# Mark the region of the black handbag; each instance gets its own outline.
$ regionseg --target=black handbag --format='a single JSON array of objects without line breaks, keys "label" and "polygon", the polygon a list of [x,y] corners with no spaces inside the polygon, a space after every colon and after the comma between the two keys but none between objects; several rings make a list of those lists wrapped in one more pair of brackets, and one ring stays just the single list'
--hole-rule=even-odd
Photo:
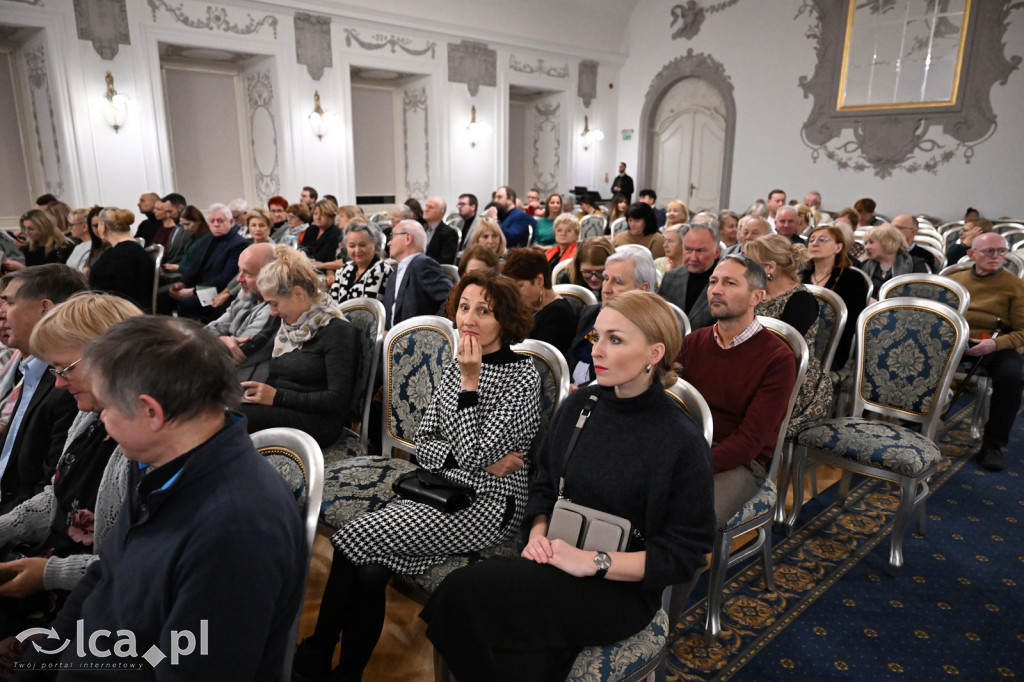
[{"label": "black handbag", "polygon": [[399,497],[428,505],[443,512],[452,514],[467,508],[476,500],[476,490],[469,486],[454,482],[442,476],[423,469],[417,469],[399,476],[394,482],[392,488]]}]

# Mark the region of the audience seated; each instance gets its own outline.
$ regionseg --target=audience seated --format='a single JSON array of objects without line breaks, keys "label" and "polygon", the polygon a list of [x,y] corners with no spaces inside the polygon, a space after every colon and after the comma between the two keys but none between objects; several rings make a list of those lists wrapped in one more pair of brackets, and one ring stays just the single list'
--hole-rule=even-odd
[{"label": "audience seated", "polygon": [[[1008,249],[1007,239],[996,233],[975,234],[967,254],[974,262],[973,268],[953,273],[950,277],[966,287],[971,297],[969,308],[965,316],[970,328],[969,348],[964,352],[965,358],[981,358],[982,368],[992,379],[990,410],[979,453],[982,467],[996,472],[1005,468],[1001,449],[1007,446],[1015,418],[1020,410],[1024,383],[1021,352],[1024,347],[1024,281],[1002,268]],[[996,338],[992,338],[1000,320],[1006,328]]]},{"label": "audience seated", "polygon": [[91,289],[118,295],[130,301],[143,310],[151,312],[153,296],[155,264],[142,246],[131,236],[131,227],[134,221],[134,214],[126,209],[108,207],[100,211],[98,233],[109,245],[89,271],[89,281]]},{"label": "audience seated", "polygon": [[427,200],[424,207],[424,218],[428,241],[425,253],[440,264],[455,264],[459,245],[458,233],[442,221],[448,207],[442,197],[434,196]]},{"label": "audience seated", "polygon": [[104,406],[104,422],[110,436],[121,445],[125,456],[140,466],[129,466],[124,511],[110,530],[99,556],[75,587],[53,625],[56,641],[71,640],[58,656],[29,650],[25,661],[70,667],[109,665],[107,647],[85,646],[128,630],[140,653],[170,649],[171,631],[190,631],[195,644],[201,638],[210,655],[203,655],[198,645],[181,654],[172,668],[175,676],[194,680],[277,679],[304,588],[306,540],[295,499],[276,472],[262,460],[246,433],[244,417],[225,409],[237,401],[235,370],[221,344],[190,322],[145,316],[122,321],[86,346],[83,361],[95,395]]},{"label": "audience seated", "polygon": [[968,251],[972,246],[974,239],[983,234],[992,232],[994,228],[993,224],[988,220],[978,217],[969,217],[964,220],[963,225],[959,232],[958,241],[948,248],[946,255],[947,257],[947,264],[951,265],[957,263],[966,256]]},{"label": "audience seated", "polygon": [[242,412],[247,418],[250,432],[281,426],[301,429],[315,438],[322,448],[335,442],[351,419],[349,412],[359,356],[359,347],[355,329],[342,315],[335,301],[322,291],[320,279],[306,254],[278,244],[274,249],[274,260],[263,267],[257,279],[257,286],[271,313],[282,321],[277,332],[258,352],[261,356],[269,356],[269,376],[265,382],[243,381]]},{"label": "audience seated", "polygon": [[199,256],[195,264],[182,273],[181,280],[160,291],[158,295],[158,312],[168,314],[176,310],[179,316],[200,318],[208,321],[220,315],[223,311],[212,308],[204,308],[196,293],[196,287],[211,287],[217,291],[221,291],[236,274],[238,257],[248,244],[243,238],[231,229],[231,211],[223,204],[213,204],[206,213],[211,233],[201,238],[197,246]]},{"label": "audience seated", "polygon": [[581,241],[570,264],[562,273],[561,278],[557,280],[555,284],[571,283],[589,289],[600,302],[604,280],[604,269],[607,258],[615,251],[608,240],[602,237],[594,237]]},{"label": "audience seated", "polygon": [[336,273],[335,279],[329,290],[331,297],[339,303],[357,298],[364,297],[380,300],[384,298],[387,281],[392,274],[392,268],[382,257],[378,250],[380,231],[375,224],[364,221],[352,221],[345,229],[345,247],[350,260]]},{"label": "audience seated", "polygon": [[728,248],[738,244],[740,216],[735,212],[728,210],[721,210],[718,216],[720,241]]},{"label": "audience seated", "polygon": [[320,262],[314,261],[314,266],[326,273],[328,286],[333,284],[336,271],[344,266],[349,261],[349,256],[346,251],[345,238],[344,236],[350,223],[354,221],[363,222],[369,222],[360,207],[352,205],[338,206],[338,213],[336,217],[336,224],[340,231],[339,242],[334,258],[329,262]]},{"label": "audience seated", "polygon": [[677,306],[685,312],[693,330],[708,326],[714,322],[708,305],[707,288],[709,279],[718,262],[721,251],[717,229],[709,223],[694,222],[687,227],[679,229],[682,236],[684,268],[677,268],[666,273],[658,290],[659,295]]},{"label": "audience seated", "polygon": [[388,278],[383,301],[387,316],[386,329],[414,316],[440,313],[452,285],[452,281],[438,263],[423,253],[426,243],[426,235],[422,226],[414,220],[403,220],[393,227],[389,244],[391,255],[398,263],[395,273]]},{"label": "audience seated", "polygon": [[790,206],[782,206],[776,211],[775,220],[775,229],[777,234],[785,237],[795,244],[805,244],[805,240],[801,237],[802,229],[799,215],[796,209]]},{"label": "audience seated", "polygon": [[489,270],[496,274],[498,273],[501,263],[497,255],[489,247],[479,243],[469,247],[462,253],[458,267],[458,274],[460,278],[468,272],[478,270]]},{"label": "audience seated", "polygon": [[663,227],[666,229],[671,226],[677,225],[681,226],[691,221],[688,207],[683,201],[676,199],[669,202],[666,206],[666,219]]},{"label": "audience seated", "polygon": [[[420,616],[428,623],[427,635],[458,680],[564,680],[583,646],[611,644],[636,634],[649,624],[659,608],[664,587],[690,581],[700,569],[713,541],[713,506],[708,447],[698,428],[663,391],[663,377],[671,375],[671,359],[680,346],[681,329],[672,310],[657,295],[630,291],[614,296],[597,317],[593,359],[601,367],[596,385],[580,389],[557,411],[543,444],[522,525],[529,539],[520,559],[491,559],[455,571],[441,584]],[[546,535],[562,476],[573,502],[626,518],[643,533],[624,551],[587,551]],[[593,410],[581,431],[576,428],[583,409],[589,405]]]},{"label": "audience seated", "polygon": [[[215,335],[224,343],[236,365],[241,365],[275,333],[280,323],[280,318],[271,315],[269,306],[262,297],[256,283],[261,269],[274,259],[274,246],[264,243],[250,246],[242,252],[239,258],[239,273],[237,279],[241,291],[220,317],[206,325],[206,330]],[[264,375],[258,380],[267,380]],[[247,379],[255,378],[247,375]]]},{"label": "audience seated", "polygon": [[[819,303],[800,281],[798,270],[807,262],[807,251],[803,244],[794,242],[782,235],[767,235],[747,244],[747,256],[760,264],[766,272],[765,296],[755,309],[755,314],[778,319],[792,326],[804,337],[809,349],[815,348],[818,331]],[[801,431],[827,418],[832,408],[833,386],[827,370],[823,372],[818,358],[813,352],[809,355],[807,368],[787,430],[787,436],[793,438]],[[777,222],[783,209],[777,213]]]},{"label": "audience seated", "polygon": [[536,223],[535,219],[516,206],[516,192],[508,186],[502,186],[496,190],[493,201],[499,212],[498,217],[508,248],[527,246],[529,242],[531,228],[536,229]]},{"label": "audience seated", "polygon": [[579,245],[580,227],[579,220],[570,214],[560,214],[553,220],[554,244],[544,252],[551,271],[559,263],[574,257]]},{"label": "audience seated", "polygon": [[556,193],[552,193],[546,199],[542,217],[535,217],[537,225],[534,234],[532,244],[538,245],[546,247],[553,246],[556,242],[554,230],[554,224],[555,220],[562,212],[562,200],[560,194]]},{"label": "audience seated", "polygon": [[836,350],[831,370],[838,371],[847,364],[857,326],[856,321],[866,305],[868,292],[867,283],[859,273],[849,271],[853,266],[848,255],[846,236],[840,227],[833,225],[823,225],[814,229],[808,237],[808,250],[811,261],[802,273],[803,284],[811,284],[832,290],[844,301],[848,312],[847,323]]},{"label": "audience seated", "polygon": [[303,232],[298,248],[308,255],[311,261],[321,264],[335,260],[338,247],[342,235],[341,230],[335,223],[338,212],[337,205],[327,199],[322,199],[314,205],[312,212],[312,225]]},{"label": "audience seated", "polygon": [[[512,351],[509,346],[524,339],[532,325],[532,316],[509,279],[487,273],[467,273],[451,294],[446,311],[461,333],[457,356],[447,367],[416,432],[416,457],[420,466],[453,482],[474,487],[476,499],[468,508],[450,515],[420,502],[399,498],[350,522],[330,539],[336,550],[313,635],[301,643],[294,659],[294,671],[315,680],[327,677],[339,635],[343,633],[339,666],[334,673],[335,679],[359,679],[382,630],[385,612],[385,588],[392,573],[416,574],[454,554],[477,550],[512,539],[518,529],[526,502],[528,463],[525,459],[540,423],[540,380],[531,360]],[[395,230],[406,229],[404,221]]]},{"label": "audience seated", "polygon": [[576,315],[572,306],[553,291],[550,272],[544,254],[533,248],[517,248],[509,250],[502,268],[502,274],[512,279],[515,283],[525,304],[533,311],[534,323],[530,338],[550,343],[565,356],[574,337],[577,323]]},{"label": "audience seated", "polygon": [[757,262],[742,256],[727,256],[713,270],[707,293],[715,325],[695,330],[684,338],[678,361],[682,365],[681,376],[695,387],[708,403],[713,417],[714,504],[717,527],[721,528],[760,488],[765,479],[796,378],[796,369],[793,354],[786,344],[756,321],[754,310],[765,294],[766,274]]},{"label": "audience seated", "polygon": [[930,273],[936,274],[940,271],[939,262],[935,259],[934,255],[914,241],[918,231],[918,224],[916,218],[910,214],[901,214],[894,217],[891,224],[898,229],[903,236],[908,246],[909,252],[912,257],[922,261],[926,264]]},{"label": "audience seated", "polygon": [[18,634],[24,629],[40,623],[32,614],[41,613],[44,621],[52,620],[64,599],[94,560],[121,508],[125,490],[126,464],[117,443],[109,438],[99,415],[102,406],[97,402],[81,360],[84,346],[118,321],[143,314],[135,305],[121,298],[103,293],[81,292],[60,304],[37,324],[30,338],[36,357],[49,364],[58,392],[72,396],[78,410],[70,429],[53,477],[43,490],[0,517],[0,549],[27,557],[10,561],[0,556],[0,572],[13,572],[11,579],[0,585],[0,639]]},{"label": "audience seated", "polygon": [[288,240],[294,239],[296,245],[310,225],[311,216],[309,208],[303,203],[289,205],[286,210],[288,229],[279,235],[276,243],[289,244]]},{"label": "audience seated", "polygon": [[270,239],[273,243],[279,243],[288,230],[289,226],[287,216],[288,201],[282,196],[274,195],[267,200],[267,208],[272,218],[271,232]]},{"label": "audience seated", "polygon": [[66,262],[68,266],[80,272],[85,272],[85,268],[91,264],[90,257],[93,246],[88,217],[89,209],[82,208],[72,210],[68,216],[68,229],[71,241],[76,244],[73,248]]},{"label": "audience seated", "polygon": [[603,281],[601,301],[598,305],[587,306],[580,314],[575,336],[571,344],[567,355],[572,384],[581,385],[594,380],[597,376],[591,355],[595,339],[594,328],[596,320],[603,306],[617,295],[626,291],[653,291],[656,287],[656,270],[650,254],[646,249],[633,245],[628,245],[608,256],[603,268]]},{"label": "audience seated", "polygon": [[199,253],[198,247],[203,237],[210,233],[210,227],[201,210],[189,204],[183,211],[181,215],[181,222],[186,234],[180,259],[177,263],[162,263],[161,267],[162,273],[162,278],[175,279],[179,276],[176,273],[187,271],[196,263]]},{"label": "audience seated", "polygon": [[[754,214],[749,214],[738,220],[738,241],[723,252],[723,255],[732,255],[734,254],[743,255],[743,248],[745,244],[758,238],[773,233],[772,227],[766,219]],[[758,204],[757,206],[767,211],[763,204]]]},{"label": "audience seated", "polygon": [[267,243],[271,243],[270,237],[272,226],[272,219],[270,213],[265,209],[257,207],[249,210],[244,216],[245,226],[249,236],[249,241],[254,244]]},{"label": "audience seated", "polygon": [[682,238],[680,231],[685,225],[673,224],[675,225],[667,225],[664,229],[664,237],[663,246],[665,255],[655,259],[655,264],[656,268],[662,275],[683,265]]},{"label": "audience seated", "polygon": [[57,227],[49,213],[39,209],[31,209],[22,215],[20,221],[26,240],[25,245],[21,247],[24,257],[24,263],[8,258],[3,260],[3,270],[7,272],[34,265],[64,263],[72,252],[73,245]]},{"label": "audience seated", "polygon": [[626,213],[628,229],[621,231],[613,237],[612,244],[615,248],[628,244],[636,244],[646,247],[655,259],[665,256],[663,244],[664,237],[658,229],[656,217],[652,208],[643,202],[638,202],[630,206]]},{"label": "audience seated", "polygon": [[870,228],[865,237],[864,246],[867,258],[861,265],[861,269],[870,275],[873,283],[873,295],[876,299],[880,286],[893,277],[911,273],[929,273],[928,267],[924,262],[911,256],[907,249],[906,241],[898,229],[887,223]]}]

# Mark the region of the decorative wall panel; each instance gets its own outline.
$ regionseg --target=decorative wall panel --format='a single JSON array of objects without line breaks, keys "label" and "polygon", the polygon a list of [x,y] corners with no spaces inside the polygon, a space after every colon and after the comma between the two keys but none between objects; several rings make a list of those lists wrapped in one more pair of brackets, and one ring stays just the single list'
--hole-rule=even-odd
[{"label": "decorative wall panel", "polygon": [[310,76],[314,81],[319,81],[323,75],[325,68],[332,66],[331,21],[330,17],[297,12],[294,17],[294,25],[296,49],[296,58],[298,63],[306,66]]},{"label": "decorative wall panel", "polygon": [[250,138],[250,150],[253,167],[256,193],[261,203],[265,204],[270,197],[280,193],[280,183],[278,171],[279,160],[274,109],[274,89],[270,69],[259,69],[244,73],[244,79]]},{"label": "decorative wall panel", "polygon": [[31,126],[30,133],[32,139],[27,146],[35,146],[36,157],[31,164],[36,170],[31,187],[33,194],[51,193],[58,197],[65,196],[65,170],[59,141],[57,119],[54,100],[50,84],[47,53],[44,45],[27,46],[22,54],[27,78],[30,122]]},{"label": "decorative wall panel", "polygon": [[561,160],[561,106],[556,100],[558,96],[550,96],[533,104],[531,113],[532,131],[532,185],[539,189],[542,195],[557,191],[560,184]]},{"label": "decorative wall panel", "polygon": [[185,12],[183,4],[173,6],[165,0],[147,0],[153,16],[153,21],[157,20],[158,10],[163,10],[168,13],[179,23],[192,28],[214,30],[241,35],[248,35],[257,33],[264,27],[270,28],[274,39],[277,39],[277,33],[278,19],[271,15],[266,15],[261,18],[257,19],[251,14],[247,14],[248,21],[244,25],[230,19],[227,8],[207,6],[205,16],[198,18],[188,16]]},{"label": "decorative wall panel", "polygon": [[448,43],[448,81],[454,83],[466,83],[471,96],[476,96],[481,85],[495,86],[497,74],[496,59],[496,51],[490,49],[485,43],[464,40],[457,44]]},{"label": "decorative wall panel", "polygon": [[117,55],[120,45],[130,45],[130,39],[125,0],[74,0],[74,10],[78,39],[91,41],[94,49],[103,60],[111,60]]},{"label": "decorative wall panel", "polygon": [[403,114],[402,118],[403,134],[404,180],[405,190],[407,197],[414,197],[422,201],[426,199],[430,184],[428,102],[427,87],[410,87],[403,92]]}]

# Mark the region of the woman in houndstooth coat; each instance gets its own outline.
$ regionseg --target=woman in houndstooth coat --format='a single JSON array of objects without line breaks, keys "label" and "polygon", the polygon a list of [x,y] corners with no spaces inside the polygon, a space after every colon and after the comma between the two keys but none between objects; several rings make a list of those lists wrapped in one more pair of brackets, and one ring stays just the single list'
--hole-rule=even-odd
[{"label": "woman in houndstooth coat", "polygon": [[384,623],[386,584],[394,572],[416,574],[454,554],[477,550],[509,540],[518,530],[526,504],[528,464],[524,458],[540,425],[540,380],[531,360],[513,352],[509,346],[524,339],[532,327],[532,314],[523,304],[512,280],[484,272],[468,273],[453,289],[447,303],[447,315],[455,320],[460,336],[457,359],[448,365],[416,432],[416,457],[421,467],[477,490],[473,505],[452,515],[407,499],[395,498],[383,507],[353,520],[331,538],[336,551],[314,634],[300,644],[293,666],[297,679],[326,679],[338,637],[344,631],[340,664],[330,679],[360,679]]}]

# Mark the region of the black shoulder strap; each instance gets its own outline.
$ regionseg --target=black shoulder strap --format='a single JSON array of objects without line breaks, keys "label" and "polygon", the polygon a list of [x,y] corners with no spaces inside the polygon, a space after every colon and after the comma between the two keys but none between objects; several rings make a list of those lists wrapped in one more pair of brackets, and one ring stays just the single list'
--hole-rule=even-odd
[{"label": "black shoulder strap", "polygon": [[582,409],[572,436],[568,446],[563,461],[559,481],[558,498],[563,499],[565,479],[565,474],[569,460],[572,454],[579,436],[593,409],[600,397],[600,391],[590,396],[587,402]]}]

